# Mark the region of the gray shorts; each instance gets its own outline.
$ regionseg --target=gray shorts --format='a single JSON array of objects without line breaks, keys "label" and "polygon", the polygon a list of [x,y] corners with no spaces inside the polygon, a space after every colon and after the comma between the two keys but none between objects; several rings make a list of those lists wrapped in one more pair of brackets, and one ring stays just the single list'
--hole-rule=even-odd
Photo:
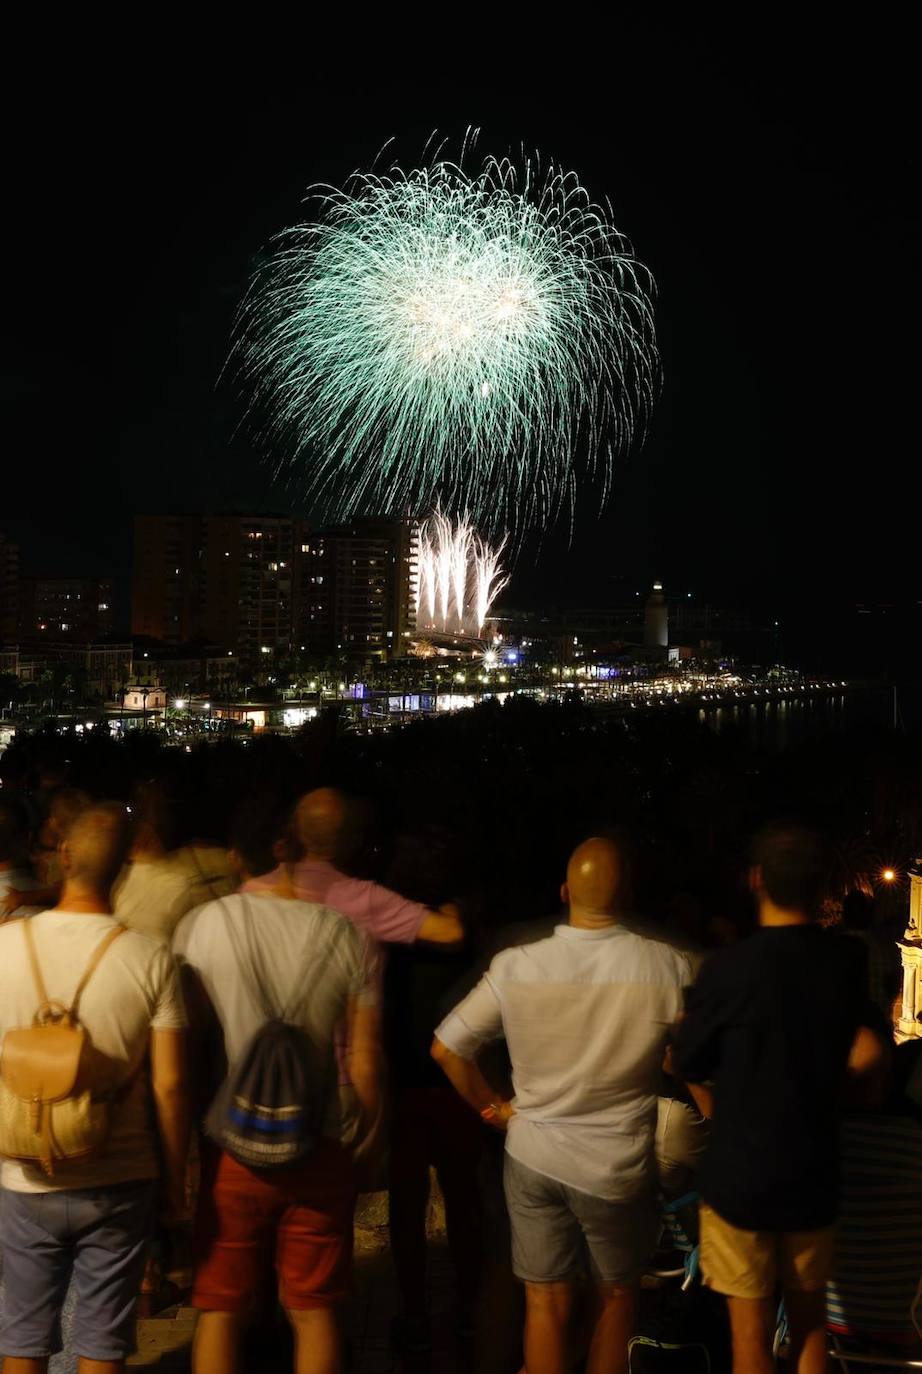
[{"label": "gray shorts", "polygon": [[514,1275],[526,1282],[543,1283],[578,1280],[589,1273],[596,1281],[626,1284],[636,1283],[656,1248],[660,1218],[652,1190],[626,1202],[607,1201],[566,1185],[528,1168],[507,1153],[505,1158],[504,1185],[511,1226]]},{"label": "gray shorts", "polygon": [[76,1301],[73,1328],[73,1353],[95,1361],[119,1361],[134,1349],[134,1316],[149,1236],[155,1185],[148,1181],[92,1190],[25,1193],[3,1190],[0,1196],[0,1236],[5,1294],[0,1339],[0,1354],[41,1360],[61,1349],[60,1316],[71,1277]]}]

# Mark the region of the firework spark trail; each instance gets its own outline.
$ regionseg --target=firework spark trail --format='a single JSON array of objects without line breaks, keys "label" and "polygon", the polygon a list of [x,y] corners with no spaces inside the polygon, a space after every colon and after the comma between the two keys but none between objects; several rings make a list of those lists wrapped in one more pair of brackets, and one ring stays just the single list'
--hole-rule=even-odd
[{"label": "firework spark trail", "polygon": [[653,279],[611,220],[610,208],[593,204],[573,172],[488,158],[473,172],[438,158],[425,167],[382,175],[357,173],[344,188],[315,193],[316,217],[285,232],[248,293],[238,327],[237,348],[253,380],[255,405],[271,416],[267,438],[307,464],[307,492],[315,508],[341,519],[371,506],[380,510],[424,509],[439,499],[447,509],[467,509],[482,529],[521,531],[573,502],[579,453],[607,480],[614,454],[645,429],[657,388],[659,369],[653,322]]},{"label": "firework spark trail", "polygon": [[478,635],[482,632],[490,608],[500,591],[507,585],[509,578],[502,573],[499,562],[503,547],[493,548],[478,538],[474,558],[475,595],[474,606]]},{"label": "firework spark trail", "polygon": [[468,572],[468,565],[473,533],[466,520],[461,520],[456,527],[450,546],[450,556],[451,578],[455,603],[455,609],[459,623],[464,621]]},{"label": "firework spark trail", "polygon": [[475,533],[466,516],[454,524],[438,509],[421,527],[419,538],[417,595],[417,627],[467,634],[481,635],[491,605],[508,580],[499,564],[504,545],[493,548]]},{"label": "firework spark trail", "polygon": [[434,517],[436,540],[434,547],[440,610],[443,629],[447,629],[450,607],[452,584],[452,551],[451,547],[452,533],[450,521],[438,511]]}]

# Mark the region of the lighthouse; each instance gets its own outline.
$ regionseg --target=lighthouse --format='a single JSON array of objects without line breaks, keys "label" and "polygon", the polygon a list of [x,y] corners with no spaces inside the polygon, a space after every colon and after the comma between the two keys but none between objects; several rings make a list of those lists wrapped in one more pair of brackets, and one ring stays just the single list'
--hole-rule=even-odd
[{"label": "lighthouse", "polygon": [[661,581],[655,581],[651,593],[646,602],[644,624],[644,647],[648,650],[667,650],[669,641],[668,628],[668,609]]}]

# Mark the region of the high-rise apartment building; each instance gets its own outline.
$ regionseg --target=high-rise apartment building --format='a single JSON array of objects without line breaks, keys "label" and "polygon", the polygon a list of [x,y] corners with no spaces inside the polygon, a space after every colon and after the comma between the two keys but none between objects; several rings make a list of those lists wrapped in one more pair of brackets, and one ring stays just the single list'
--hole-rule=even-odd
[{"label": "high-rise apartment building", "polygon": [[258,655],[283,654],[299,650],[298,619],[302,567],[305,557],[301,547],[309,541],[305,522],[289,517],[216,516],[205,517],[204,638],[236,651],[242,659],[254,660]]},{"label": "high-rise apartment building", "polygon": [[299,599],[308,528],[300,519],[284,516],[219,515],[205,516],[144,515],[136,518],[131,631],[173,645],[203,640],[250,661],[260,655],[283,654],[299,649]]},{"label": "high-rise apartment building", "polygon": [[414,622],[417,531],[415,521],[368,517],[319,530],[303,546],[310,562],[305,567],[300,619],[302,643],[310,654],[385,660],[406,651],[406,641]]},{"label": "high-rise apartment building", "polygon": [[0,532],[0,641],[10,644],[15,643],[18,637],[19,607],[20,590],[19,585],[19,545]]},{"label": "high-rise apartment building", "polygon": [[202,633],[202,611],[204,544],[202,516],[141,515],[135,518],[134,535],[131,634],[158,639],[170,645],[198,639]]},{"label": "high-rise apartment building", "polygon": [[71,641],[89,642],[104,639],[114,632],[114,584],[109,580],[74,578],[24,578],[20,584],[20,604],[19,635],[23,643]]}]

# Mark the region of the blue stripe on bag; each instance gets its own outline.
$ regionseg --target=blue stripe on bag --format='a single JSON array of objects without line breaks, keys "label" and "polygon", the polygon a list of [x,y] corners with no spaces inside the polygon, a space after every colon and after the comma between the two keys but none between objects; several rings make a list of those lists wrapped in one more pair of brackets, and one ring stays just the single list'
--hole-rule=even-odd
[{"label": "blue stripe on bag", "polygon": [[278,1134],[289,1133],[300,1130],[304,1119],[303,1115],[280,1120],[263,1117],[256,1113],[246,1112],[235,1106],[231,1106],[228,1110],[228,1117],[238,1128],[254,1130],[269,1134]]}]

